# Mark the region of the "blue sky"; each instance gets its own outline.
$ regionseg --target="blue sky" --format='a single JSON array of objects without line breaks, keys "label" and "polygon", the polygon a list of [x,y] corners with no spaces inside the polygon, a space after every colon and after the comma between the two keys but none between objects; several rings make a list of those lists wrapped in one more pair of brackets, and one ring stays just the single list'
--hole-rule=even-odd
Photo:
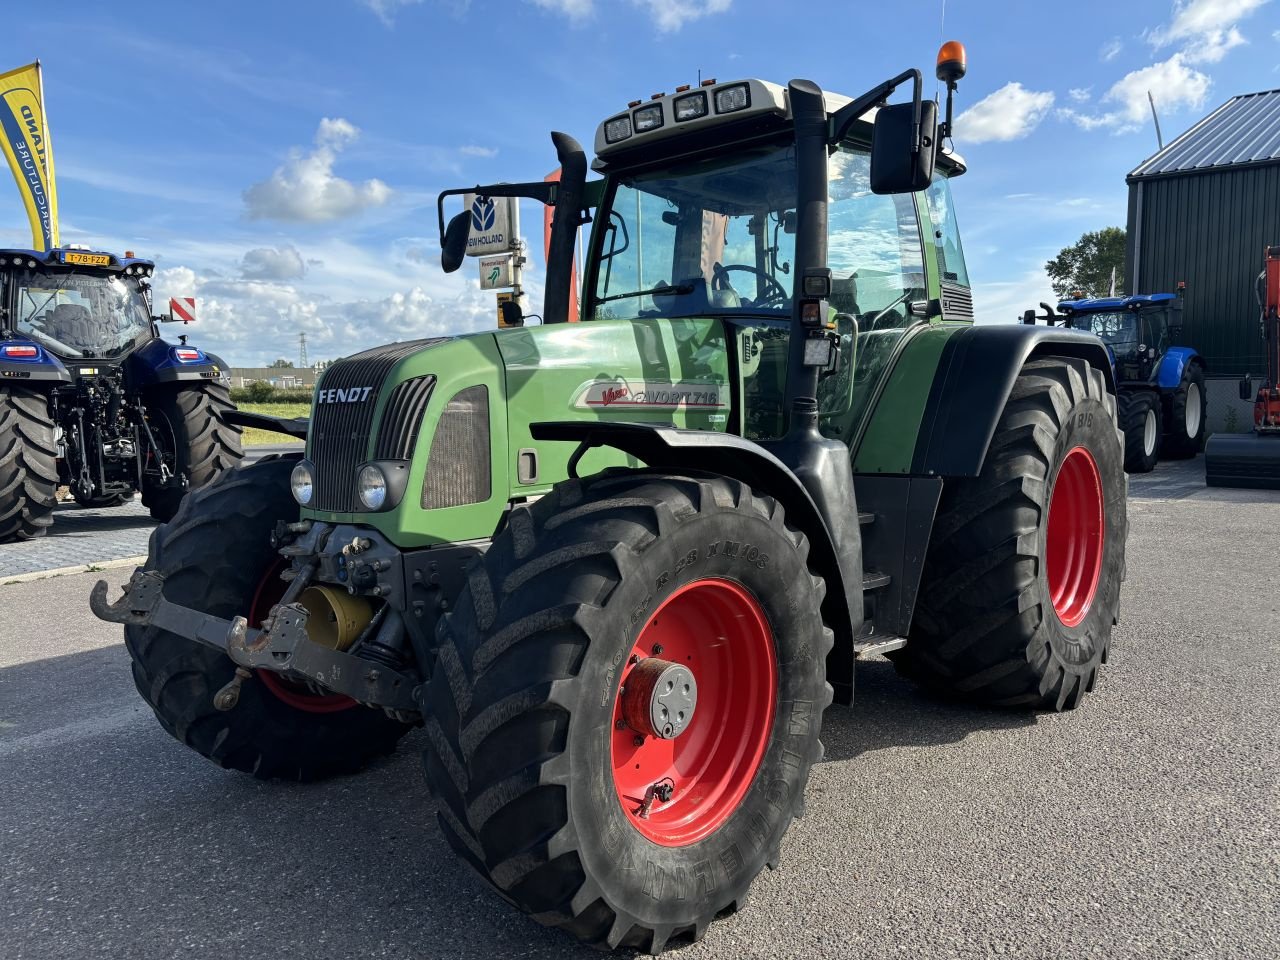
[{"label": "blue sky", "polygon": [[[913,64],[929,73],[939,38],[942,0],[779,3],[754,0],[288,0],[217,2],[47,5],[39,17],[12,18],[0,42],[0,70],[41,59],[57,170],[63,239],[155,258],[158,295],[197,295],[202,316],[191,338],[242,366],[297,355],[298,332],[307,332],[311,359],[345,354],[387,340],[493,326],[493,294],[479,292],[474,261],[449,277],[438,270],[435,192],[472,183],[539,178],[556,165],[547,132],[564,129],[590,148],[596,124],[630,101],[704,77],[812,80],[851,96]],[[970,69],[958,92],[957,147],[971,170],[954,188],[980,319],[1005,321],[1050,293],[1042,264],[1086,230],[1125,223],[1125,174],[1156,149],[1145,92],[1155,95],[1167,141],[1234,94],[1280,87],[1280,2],[1265,0],[1135,0],[1063,4],[948,1],[944,34],[967,44]],[[31,240],[15,186],[0,179],[0,245],[27,246]],[[524,232],[540,260],[540,211],[524,205]],[[537,263],[528,283],[535,304],[540,303]]]}]

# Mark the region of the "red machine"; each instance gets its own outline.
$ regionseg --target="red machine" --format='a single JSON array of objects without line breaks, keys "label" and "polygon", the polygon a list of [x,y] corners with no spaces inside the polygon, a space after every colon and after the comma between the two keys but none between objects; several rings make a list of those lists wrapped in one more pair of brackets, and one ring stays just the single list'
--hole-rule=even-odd
[{"label": "red machine", "polygon": [[[1214,486],[1280,489],[1280,247],[1267,247],[1264,256],[1264,269],[1258,279],[1258,298],[1261,309],[1261,331],[1266,343],[1267,376],[1254,399],[1254,431],[1253,435],[1215,434],[1206,447],[1206,485]],[[1248,400],[1253,391],[1252,379],[1246,376],[1240,383],[1240,399]]]}]

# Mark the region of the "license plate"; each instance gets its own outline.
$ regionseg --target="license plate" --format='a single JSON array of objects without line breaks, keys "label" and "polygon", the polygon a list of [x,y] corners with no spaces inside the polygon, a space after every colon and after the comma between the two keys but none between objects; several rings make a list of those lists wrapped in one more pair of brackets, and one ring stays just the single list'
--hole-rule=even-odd
[{"label": "license plate", "polygon": [[91,266],[106,266],[110,265],[111,259],[109,255],[103,254],[98,254],[74,252],[67,252],[64,257],[64,262],[68,264]]}]

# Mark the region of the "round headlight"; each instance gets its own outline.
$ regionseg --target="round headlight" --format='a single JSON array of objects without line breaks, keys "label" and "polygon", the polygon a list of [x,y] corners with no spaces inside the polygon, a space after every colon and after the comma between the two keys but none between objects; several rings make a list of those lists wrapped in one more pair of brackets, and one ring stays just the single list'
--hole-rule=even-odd
[{"label": "round headlight", "polygon": [[357,478],[358,493],[361,501],[365,507],[371,510],[377,510],[381,508],[387,499],[387,485],[386,478],[381,469],[371,464],[361,468]]},{"label": "round headlight", "polygon": [[313,498],[314,486],[311,465],[305,461],[301,461],[293,469],[290,480],[292,493],[296,501],[303,506],[307,506]]}]

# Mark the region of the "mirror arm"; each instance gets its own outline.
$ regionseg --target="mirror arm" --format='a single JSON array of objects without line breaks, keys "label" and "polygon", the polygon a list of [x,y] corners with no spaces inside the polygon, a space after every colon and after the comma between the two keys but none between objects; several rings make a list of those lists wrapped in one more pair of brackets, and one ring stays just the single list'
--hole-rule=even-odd
[{"label": "mirror arm", "polygon": [[913,114],[916,128],[915,141],[918,148],[921,107],[922,75],[918,69],[911,68],[892,79],[878,85],[838,110],[831,118],[828,135],[829,142],[836,143],[844,138],[852,124],[871,109],[886,100],[897,87],[908,80],[913,80],[914,92],[913,96],[914,108]]},{"label": "mirror arm", "polygon": [[521,197],[537,200],[548,206],[554,205],[558,186],[555,182],[537,182],[497,184],[445,190],[439,194],[437,200],[438,224],[441,244],[443,245],[446,225],[443,207],[447,197],[473,193],[486,197]]}]

